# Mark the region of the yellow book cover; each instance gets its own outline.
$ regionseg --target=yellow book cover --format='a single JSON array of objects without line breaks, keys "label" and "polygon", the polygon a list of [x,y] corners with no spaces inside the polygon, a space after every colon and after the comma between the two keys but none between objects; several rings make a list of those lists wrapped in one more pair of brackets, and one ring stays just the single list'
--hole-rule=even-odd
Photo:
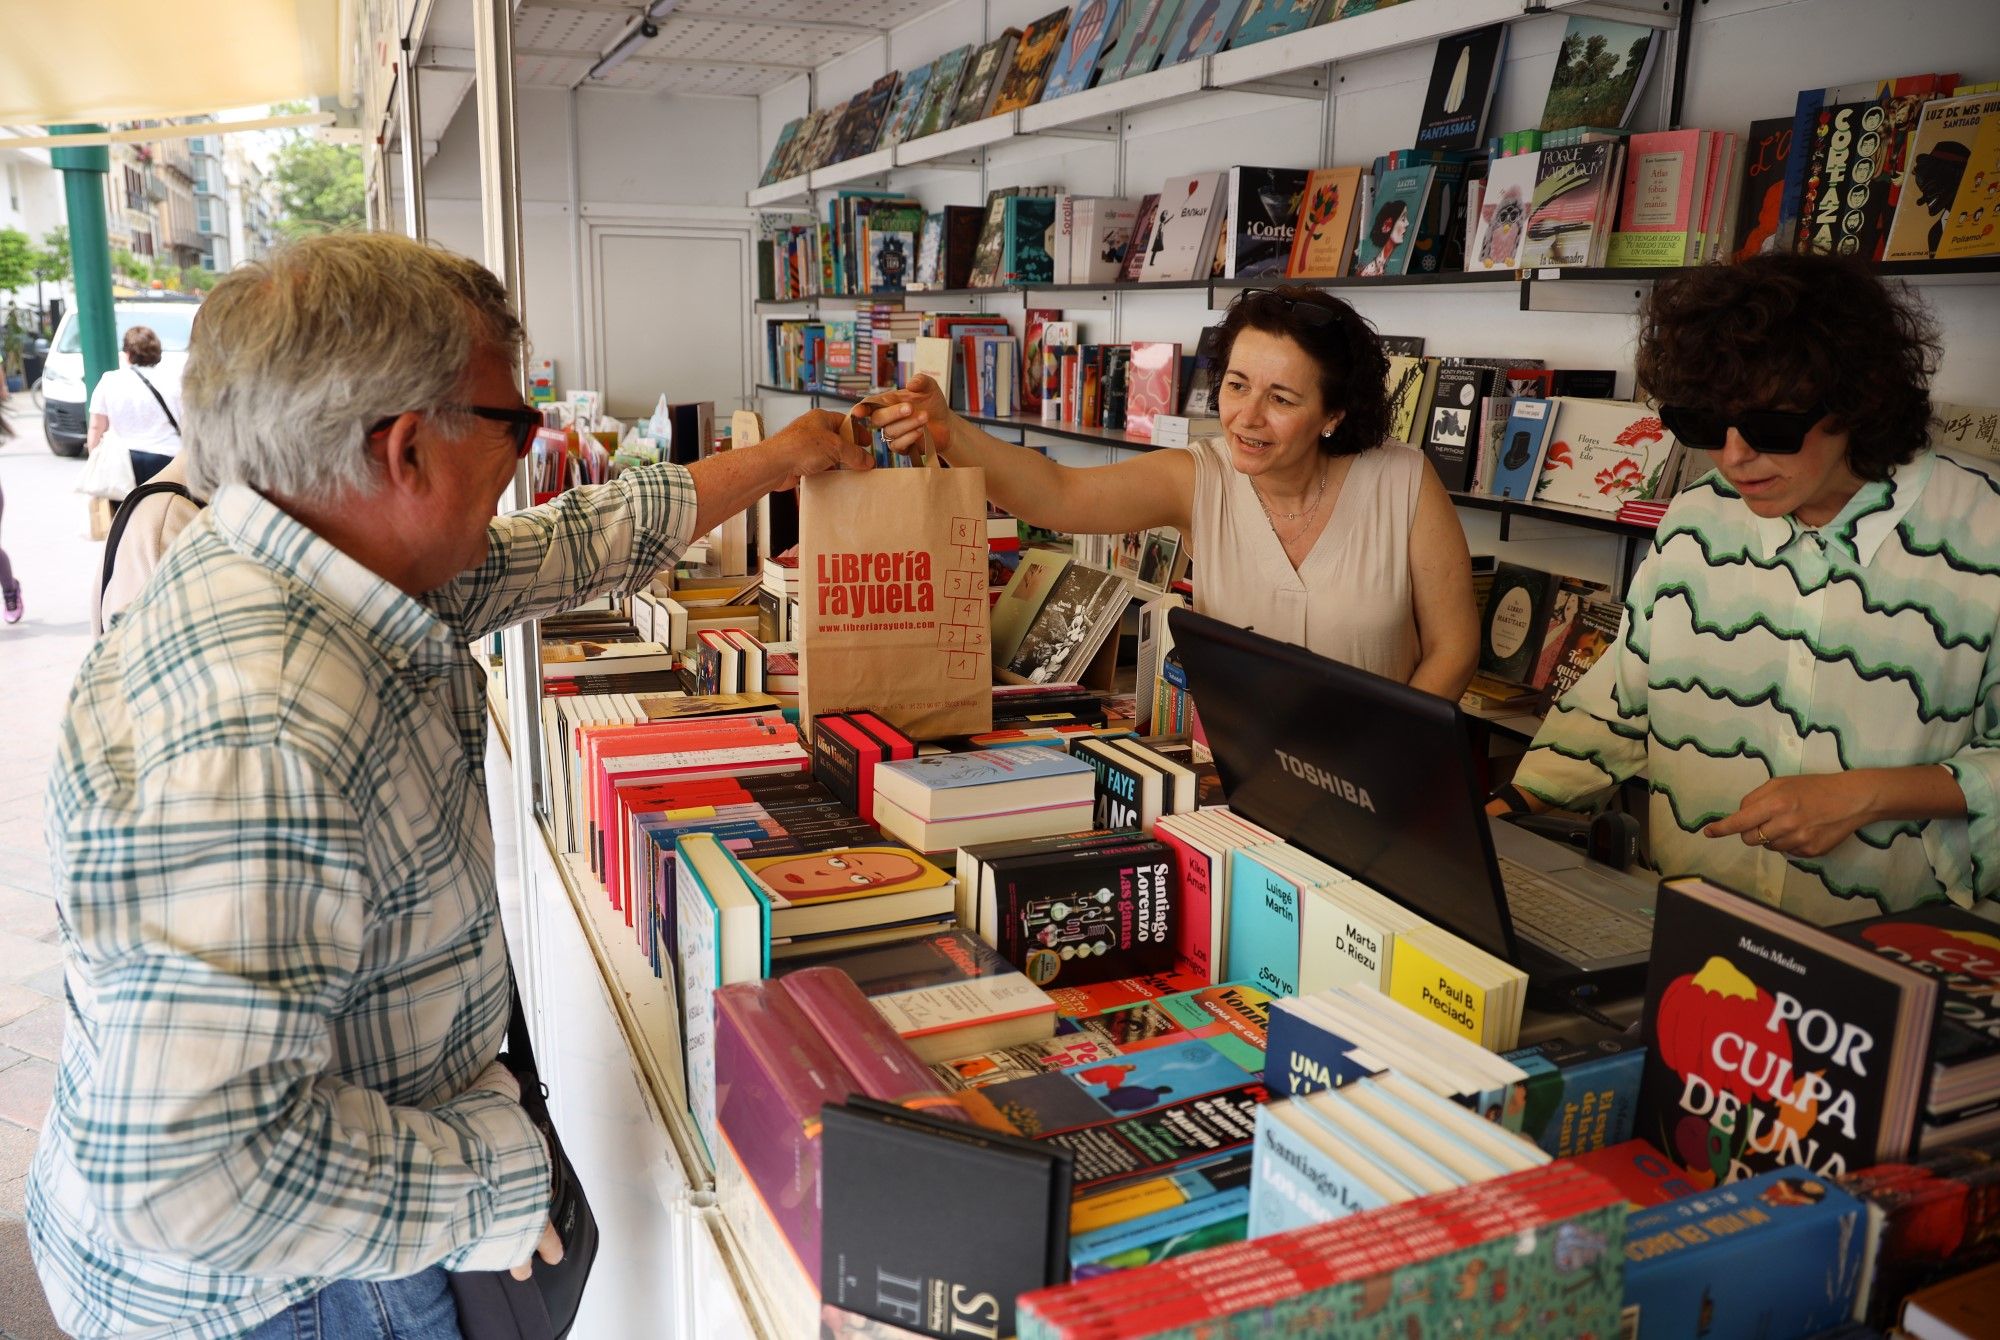
[{"label": "yellow book cover", "polygon": [[1422,935],[1398,935],[1392,957],[1389,995],[1404,1006],[1484,1046],[1487,994],[1462,974],[1448,966],[1425,946]]},{"label": "yellow book cover", "polygon": [[1988,111],[1979,123],[1953,204],[1941,220],[1945,228],[1934,255],[1939,259],[1960,259],[2000,253],[2000,116]]}]

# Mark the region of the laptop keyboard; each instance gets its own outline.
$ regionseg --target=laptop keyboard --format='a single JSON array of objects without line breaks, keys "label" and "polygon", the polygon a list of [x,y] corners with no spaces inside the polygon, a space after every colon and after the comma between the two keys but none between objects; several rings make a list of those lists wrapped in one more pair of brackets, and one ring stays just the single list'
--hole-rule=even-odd
[{"label": "laptop keyboard", "polygon": [[1497,859],[1516,932],[1532,943],[1573,961],[1588,961],[1648,952],[1652,937],[1651,923],[1619,912],[1551,880],[1530,867],[1504,857]]}]

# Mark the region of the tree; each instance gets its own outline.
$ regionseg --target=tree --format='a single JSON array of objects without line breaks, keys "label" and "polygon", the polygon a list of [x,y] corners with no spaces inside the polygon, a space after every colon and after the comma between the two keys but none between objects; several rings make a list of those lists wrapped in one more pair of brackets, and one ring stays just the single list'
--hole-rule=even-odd
[{"label": "tree", "polygon": [[[362,227],[365,223],[365,184],[361,153],[353,146],[336,145],[303,132],[288,132],[275,155],[271,174],[279,213],[277,228],[286,237],[293,238]],[[273,109],[279,114],[311,110],[303,104],[292,103]]]},{"label": "tree", "polygon": [[16,228],[0,229],[0,293],[10,292],[26,285],[35,279],[34,250],[30,237]]},{"label": "tree", "polygon": [[37,289],[37,309],[46,316],[47,311],[43,290],[45,284],[59,284],[68,280],[72,270],[72,259],[67,225],[59,225],[44,235],[41,246],[32,250],[31,262]]}]

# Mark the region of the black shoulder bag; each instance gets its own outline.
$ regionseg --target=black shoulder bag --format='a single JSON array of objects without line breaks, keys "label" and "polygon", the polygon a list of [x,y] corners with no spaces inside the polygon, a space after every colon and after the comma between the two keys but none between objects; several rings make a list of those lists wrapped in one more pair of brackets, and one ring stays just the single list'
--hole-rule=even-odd
[{"label": "black shoulder bag", "polygon": [[514,983],[507,1049],[501,1059],[520,1081],[522,1105],[547,1142],[551,1156],[553,1185],[549,1217],[565,1250],[561,1261],[552,1266],[535,1255],[529,1280],[516,1280],[508,1270],[450,1273],[449,1278],[464,1340],[562,1340],[571,1330],[599,1244],[598,1227],[576,1174],[562,1147],[546,1106],[546,1090],[540,1082],[518,989]]}]

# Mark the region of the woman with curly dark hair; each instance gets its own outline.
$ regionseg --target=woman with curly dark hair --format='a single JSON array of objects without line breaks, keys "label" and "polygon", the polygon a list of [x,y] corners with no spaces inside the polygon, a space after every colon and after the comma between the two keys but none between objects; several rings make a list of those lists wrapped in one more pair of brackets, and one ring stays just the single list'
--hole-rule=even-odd
[{"label": "woman with curly dark hair", "polygon": [[1637,376],[1681,444],[1707,451],[1716,468],[1674,499],[1629,590],[1622,638],[1551,714],[1495,810],[1593,806],[1631,776],[1649,779],[1651,853],[1663,874],[1699,874],[1824,925],[1947,899],[2000,918],[2000,486],[1928,449],[1929,383],[1939,352],[1927,316],[1911,296],[1852,260],[1816,255],[1766,255],[1661,278],[1642,315]]},{"label": "woman with curly dark hair", "polygon": [[1478,632],[1466,542],[1449,497],[1422,454],[1389,438],[1385,356],[1372,329],[1349,305],[1315,288],[1289,286],[1246,292],[1233,303],[1223,323],[1218,401],[1223,434],[1180,450],[1151,451],[1101,468],[1069,468],[980,431],[951,411],[943,393],[927,376],[857,406],[900,452],[921,450],[927,429],[948,462],[984,468],[990,498],[1028,524],[1075,533],[1129,533],[1171,525],[1187,537],[1197,568],[1196,609],[1453,700],[1468,683],[1477,659]]}]

